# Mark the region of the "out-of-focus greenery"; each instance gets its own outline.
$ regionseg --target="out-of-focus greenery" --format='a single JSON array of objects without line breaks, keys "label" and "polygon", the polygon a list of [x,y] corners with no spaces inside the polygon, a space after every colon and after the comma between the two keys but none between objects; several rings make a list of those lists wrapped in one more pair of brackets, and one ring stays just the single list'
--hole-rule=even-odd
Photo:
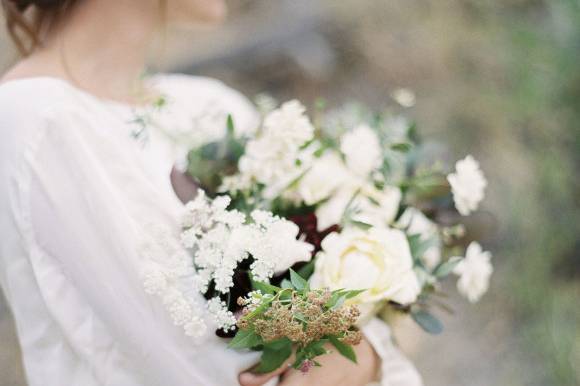
[{"label": "out-of-focus greenery", "polygon": [[580,282],[580,190],[579,180],[580,152],[580,2],[573,0],[516,2],[502,14],[506,37],[511,49],[509,65],[509,88],[503,99],[514,129],[522,131],[521,138],[532,154],[533,186],[526,185],[515,187],[515,193],[509,205],[512,214],[509,227],[519,231],[511,234],[513,238],[504,240],[510,266],[508,288],[513,290],[513,304],[518,320],[518,332],[532,351],[539,356],[541,365],[535,368],[537,384],[556,385],[580,385]]}]

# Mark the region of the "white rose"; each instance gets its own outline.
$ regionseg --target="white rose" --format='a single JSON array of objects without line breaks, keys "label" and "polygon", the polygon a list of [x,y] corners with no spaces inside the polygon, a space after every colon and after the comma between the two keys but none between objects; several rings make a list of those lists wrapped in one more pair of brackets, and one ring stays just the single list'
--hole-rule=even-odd
[{"label": "white rose", "polygon": [[488,290],[490,278],[493,271],[493,267],[490,260],[492,256],[490,252],[482,250],[482,248],[478,242],[472,242],[467,249],[465,258],[454,268],[454,273],[460,276],[457,285],[458,291],[471,302],[474,303],[478,301],[484,293]]},{"label": "white rose", "polygon": [[341,139],[340,150],[345,156],[347,166],[353,172],[361,176],[368,176],[374,170],[381,166],[382,160],[382,151],[379,139],[375,132],[369,127],[365,125],[361,125],[354,129],[344,134]]},{"label": "white rose", "polygon": [[382,228],[372,228],[367,231],[363,231],[356,229],[348,229],[340,233],[333,233],[327,236],[322,242],[322,251],[318,253],[314,272],[311,282],[313,287],[318,288],[324,287],[332,289],[367,289],[363,293],[356,297],[354,301],[365,306],[371,305],[381,301],[391,300],[401,304],[408,304],[415,301],[420,291],[419,282],[413,270],[413,262],[408,243],[404,233],[396,229]]},{"label": "white rose", "polygon": [[311,205],[321,201],[329,197],[336,189],[340,187],[347,177],[348,173],[345,168],[344,164],[338,155],[332,152],[328,152],[320,158],[315,160],[311,168],[300,180],[298,187],[298,193],[306,205]]},{"label": "white rose", "polygon": [[397,226],[405,230],[410,235],[419,235],[421,241],[425,242],[429,241],[433,241],[433,245],[428,248],[422,257],[423,262],[427,268],[432,269],[441,261],[441,242],[438,232],[438,228],[436,224],[428,218],[419,210],[410,206],[401,216],[397,223]]},{"label": "white rose", "polygon": [[470,155],[456,163],[456,172],[448,175],[447,178],[451,186],[455,205],[460,214],[465,216],[476,210],[479,204],[484,199],[484,191],[487,185],[485,177],[479,167],[479,163]]}]

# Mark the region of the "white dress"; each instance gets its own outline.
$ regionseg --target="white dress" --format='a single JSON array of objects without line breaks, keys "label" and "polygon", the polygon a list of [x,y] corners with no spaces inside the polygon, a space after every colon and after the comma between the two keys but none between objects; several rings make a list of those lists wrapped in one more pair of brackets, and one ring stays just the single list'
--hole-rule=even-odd
[{"label": "white dress", "polygon": [[[182,205],[173,192],[169,177],[172,166],[183,157],[183,138],[192,138],[191,134],[222,130],[226,113],[232,113],[238,129],[252,128],[258,119],[254,109],[244,97],[215,80],[179,75],[153,77],[151,81],[167,97],[168,107],[156,117],[158,124],[143,132],[135,122],[136,111],[129,106],[96,98],[59,79],[43,77],[9,81],[0,86],[0,283],[14,315],[28,383],[32,386],[222,386],[237,385],[238,373],[254,364],[258,358],[257,353],[245,353],[226,349],[226,341],[209,331],[197,342],[185,334],[183,326],[176,326],[167,308],[167,299],[147,293],[144,288],[142,272],[149,258],[163,259],[163,253],[177,245],[178,223]],[[414,369],[392,345],[387,326],[375,319],[366,327],[365,333],[383,360],[382,386],[416,386],[421,382]],[[157,257],[152,257],[147,245],[162,249]]]}]

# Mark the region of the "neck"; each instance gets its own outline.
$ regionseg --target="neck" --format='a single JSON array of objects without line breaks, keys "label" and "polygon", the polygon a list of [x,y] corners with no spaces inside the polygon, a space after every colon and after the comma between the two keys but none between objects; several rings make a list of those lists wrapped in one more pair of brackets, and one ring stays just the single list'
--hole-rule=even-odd
[{"label": "neck", "polygon": [[155,0],[142,0],[138,6],[132,0],[84,0],[71,9],[69,14],[50,31],[44,47],[37,54],[49,59],[62,75],[77,86],[100,97],[133,102],[137,101],[137,95],[140,91],[140,79],[144,71],[146,58],[158,21],[159,10]]}]

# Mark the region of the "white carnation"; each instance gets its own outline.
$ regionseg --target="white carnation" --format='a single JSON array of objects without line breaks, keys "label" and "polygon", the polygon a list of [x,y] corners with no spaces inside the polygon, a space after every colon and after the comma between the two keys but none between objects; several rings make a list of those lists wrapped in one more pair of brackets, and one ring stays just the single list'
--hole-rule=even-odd
[{"label": "white carnation", "polygon": [[305,114],[305,108],[296,100],[284,104],[278,109],[273,111],[266,116],[261,133],[254,139],[248,142],[244,153],[238,164],[241,175],[246,176],[242,179],[247,180],[253,179],[269,187],[276,186],[278,189],[270,189],[270,196],[275,196],[295,179],[301,175],[307,167],[304,162],[299,162],[301,155],[300,148],[313,138],[314,128]]},{"label": "white carnation", "polygon": [[454,273],[460,276],[457,285],[458,291],[467,298],[470,302],[474,303],[478,301],[484,293],[488,290],[490,278],[493,271],[493,267],[491,263],[491,253],[487,251],[483,251],[479,243],[472,242],[467,249],[465,258],[454,268]]},{"label": "white carnation", "polygon": [[374,170],[381,166],[382,160],[382,151],[379,139],[376,133],[369,127],[365,125],[360,125],[353,130],[348,132],[341,137],[340,151],[345,155],[347,167],[353,172],[361,176],[368,176]]},{"label": "white carnation", "polygon": [[455,205],[460,214],[465,216],[476,210],[479,204],[484,199],[484,191],[487,185],[485,177],[480,169],[479,164],[470,154],[465,159],[461,160],[456,163],[456,172],[448,175],[447,178],[451,186]]}]

